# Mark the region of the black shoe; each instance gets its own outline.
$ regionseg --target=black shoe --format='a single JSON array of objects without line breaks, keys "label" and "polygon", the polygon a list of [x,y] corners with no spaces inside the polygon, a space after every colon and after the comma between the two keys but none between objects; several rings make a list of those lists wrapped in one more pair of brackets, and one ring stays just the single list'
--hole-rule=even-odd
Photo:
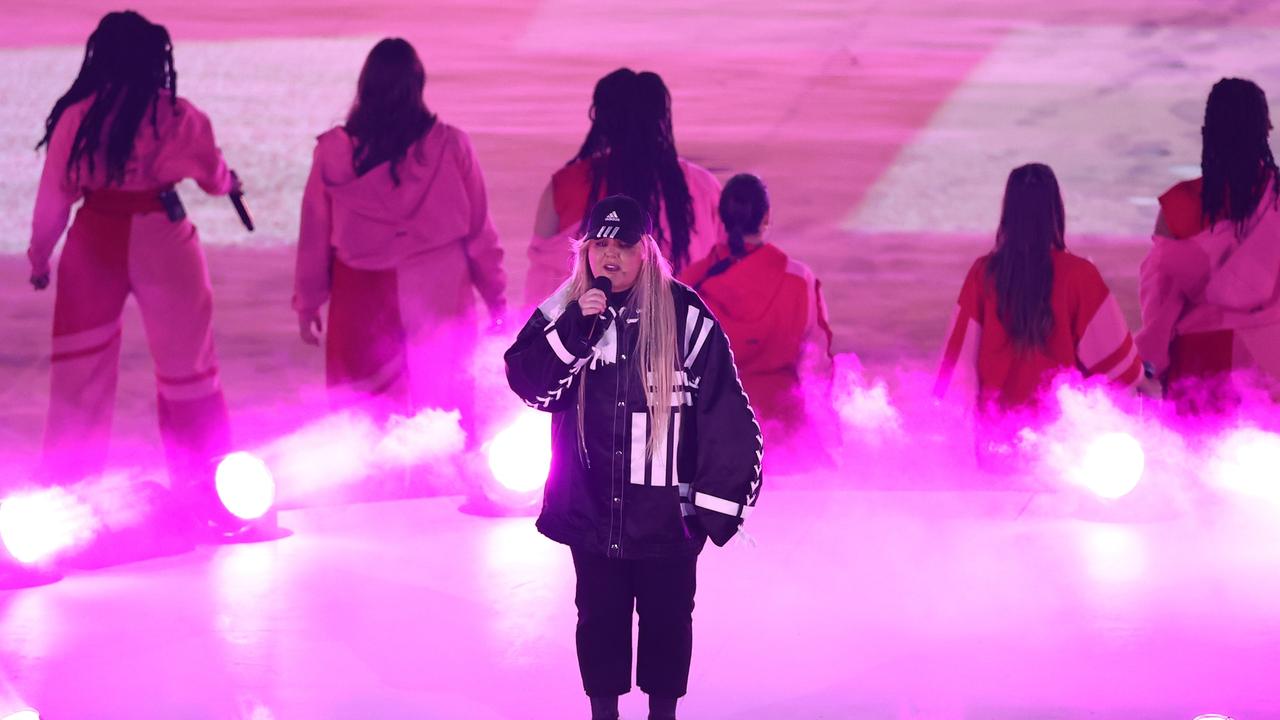
[{"label": "black shoe", "polygon": [[616,696],[608,697],[590,697],[591,707],[591,720],[619,720],[619,708],[618,710],[619,698]]}]

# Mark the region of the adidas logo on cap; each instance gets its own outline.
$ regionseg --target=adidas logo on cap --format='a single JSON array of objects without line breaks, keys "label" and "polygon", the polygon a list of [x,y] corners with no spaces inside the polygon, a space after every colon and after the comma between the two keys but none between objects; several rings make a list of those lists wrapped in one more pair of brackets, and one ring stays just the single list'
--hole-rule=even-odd
[{"label": "adidas logo on cap", "polygon": [[609,221],[616,222],[621,222],[620,218],[616,211],[612,211],[603,219],[607,222]]}]

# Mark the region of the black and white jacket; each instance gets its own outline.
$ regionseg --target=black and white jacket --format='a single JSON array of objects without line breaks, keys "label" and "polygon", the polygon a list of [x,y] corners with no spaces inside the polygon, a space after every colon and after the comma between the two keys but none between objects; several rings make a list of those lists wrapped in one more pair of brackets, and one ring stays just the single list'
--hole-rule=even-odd
[{"label": "black and white jacket", "polygon": [[[638,334],[638,311],[613,299],[605,315],[610,322],[597,343],[589,347],[586,341],[592,319],[583,319],[576,302],[569,303],[563,289],[536,310],[505,355],[507,378],[512,389],[531,407],[552,413],[552,462],[537,528],[547,537],[570,546],[618,558],[640,558],[699,553],[708,536],[718,545],[726,544],[755,505],[761,486],[762,436],[738,377],[726,336],[696,293],[680,283],[672,283],[677,318],[679,366],[673,386],[667,437],[647,459],[649,415],[634,352]],[[585,381],[584,448],[580,447],[577,433],[579,384]]]}]

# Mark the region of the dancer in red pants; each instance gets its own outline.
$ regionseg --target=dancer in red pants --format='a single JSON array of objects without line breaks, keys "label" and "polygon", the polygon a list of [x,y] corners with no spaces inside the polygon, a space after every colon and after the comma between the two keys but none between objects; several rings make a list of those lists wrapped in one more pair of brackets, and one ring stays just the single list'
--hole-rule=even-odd
[{"label": "dancer in red pants", "polygon": [[411,414],[426,408],[457,409],[469,437],[474,437],[474,386],[467,368],[478,339],[477,294],[484,300],[494,325],[504,316],[506,279],[502,266],[503,253],[489,211],[483,175],[471,141],[464,131],[437,119],[424,102],[425,71],[413,46],[404,39],[388,38],[377,43],[367,57],[347,122],[320,135],[303,197],[293,302],[302,341],[318,345],[322,306],[328,303],[328,332],[325,338],[326,376],[336,400],[365,402],[394,413]]},{"label": "dancer in red pants", "polygon": [[173,483],[183,486],[206,477],[211,459],[228,450],[229,426],[211,333],[212,296],[196,229],[185,217],[172,186],[189,177],[210,194],[227,194],[237,186],[215,142],[209,119],[192,104],[177,95],[171,44],[167,30],[134,12],[107,13],[89,39],[80,73],[49,114],[41,145],[48,149],[35,206],[29,254],[32,283],[38,290],[48,286],[51,254],[67,223],[73,204],[84,199],[70,228],[58,268],[52,344],[51,399],[45,434],[45,461],[52,480],[66,483],[100,471],[105,463],[117,383],[123,303],[131,293],[139,304],[156,372],[159,420]]}]

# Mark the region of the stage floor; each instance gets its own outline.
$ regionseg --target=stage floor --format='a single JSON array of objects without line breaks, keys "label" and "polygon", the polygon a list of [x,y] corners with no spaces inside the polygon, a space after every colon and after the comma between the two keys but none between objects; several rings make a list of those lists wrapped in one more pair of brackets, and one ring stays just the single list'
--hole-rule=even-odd
[{"label": "stage floor", "polygon": [[[701,560],[691,692],[681,707],[681,718],[739,720],[902,718],[1184,718],[1217,711],[1244,720],[1280,717],[1274,670],[1280,666],[1280,549],[1274,517],[1229,514],[1174,517],[1146,523],[1085,522],[1056,512],[1053,497],[1010,492],[858,492],[767,489],[749,529],[757,545],[734,541],[727,549],[708,548]],[[16,693],[50,719],[233,718],[248,720],[339,718],[541,719],[587,717],[573,651],[572,569],[568,551],[536,534],[530,518],[492,519],[463,514],[455,497],[293,510],[281,518],[296,534],[274,543],[206,548],[182,556],[75,575],[43,588],[0,593],[0,665]],[[624,697],[624,718],[644,718],[642,695]]]}]

